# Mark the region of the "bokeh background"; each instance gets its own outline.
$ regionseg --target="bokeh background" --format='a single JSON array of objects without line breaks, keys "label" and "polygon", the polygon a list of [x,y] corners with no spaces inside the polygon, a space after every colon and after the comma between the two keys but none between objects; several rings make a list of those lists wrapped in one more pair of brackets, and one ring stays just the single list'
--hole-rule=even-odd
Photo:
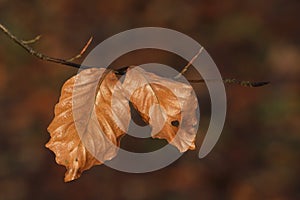
[{"label": "bokeh background", "polygon": [[[289,199],[300,199],[300,76],[300,36],[300,0],[246,0],[206,1],[188,0],[184,1],[174,0],[157,0],[141,1],[137,0],[83,1],[66,0],[62,1],[34,1],[0,0],[0,22],[22,39],[30,39],[39,34],[43,35],[42,39],[33,45],[37,50],[54,57],[69,58],[78,53],[90,36],[95,36],[89,50],[108,37],[131,28],[147,26],[156,26],[174,29],[188,35],[196,40],[206,48],[218,66],[223,77],[234,77],[247,80],[270,80],[272,84],[261,88],[246,88],[238,86],[227,86],[228,108],[226,123],[221,138],[211,153],[200,161],[197,156],[210,116],[208,94],[204,85],[195,85],[201,106],[201,119],[196,150],[188,152],[172,165],[159,171],[145,174],[129,174],[113,170],[103,165],[95,167],[84,173],[80,179],[69,183],[63,183],[65,168],[55,163],[54,154],[43,146],[50,139],[46,129],[54,116],[53,111],[60,94],[61,87],[65,80],[77,73],[77,69],[37,60],[7,38],[4,34],[0,34],[0,198],[5,200],[24,199],[168,199],[176,200],[187,199],[225,199],[241,200],[264,199],[284,200]],[[186,63],[175,56],[166,56],[165,52],[149,51],[135,54],[117,62],[121,65],[142,63],[148,61],[159,61],[181,69]],[[130,141],[125,146],[144,144]]]}]

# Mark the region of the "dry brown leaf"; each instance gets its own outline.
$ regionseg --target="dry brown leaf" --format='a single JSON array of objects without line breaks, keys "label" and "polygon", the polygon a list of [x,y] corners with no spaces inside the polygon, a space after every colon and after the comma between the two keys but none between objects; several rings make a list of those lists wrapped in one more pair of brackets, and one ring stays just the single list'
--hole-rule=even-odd
[{"label": "dry brown leaf", "polygon": [[[101,164],[101,162],[112,159],[116,155],[119,144],[120,137],[125,133],[124,131],[128,126],[130,118],[130,111],[128,102],[122,94],[120,83],[114,73],[111,71],[106,74],[105,78],[98,82],[99,77],[104,74],[104,69],[92,68],[81,71],[80,73],[66,81],[63,86],[60,99],[58,103],[55,107],[55,116],[48,128],[51,138],[46,147],[52,150],[56,155],[56,163],[66,166],[67,170],[64,181],[71,181],[79,177],[81,173],[95,165]],[[114,106],[115,110],[111,108],[111,100],[113,91],[118,99],[118,105]],[[77,133],[82,133],[81,138]],[[74,90],[74,83],[77,84]],[[76,120],[76,125],[74,122],[74,117]],[[120,127],[124,128],[121,131]]]},{"label": "dry brown leaf", "polygon": [[130,120],[130,116],[129,99],[145,121],[152,126],[152,137],[165,139],[171,144],[178,148],[180,152],[195,148],[196,124],[197,124],[196,111],[198,106],[196,97],[191,86],[180,82],[167,79],[145,71],[142,68],[133,66],[128,69],[123,84],[120,83],[113,71],[106,71],[103,69],[92,68],[81,71],[80,73],[66,81],[62,89],[61,96],[59,101],[55,108],[55,116],[48,129],[52,139],[45,145],[56,154],[56,162],[66,167],[65,181],[71,181],[79,177],[82,172],[107,160],[110,160],[116,156],[121,136],[126,133]]},{"label": "dry brown leaf", "polygon": [[160,77],[152,73],[147,72],[138,66],[132,66],[127,71],[125,79],[122,85],[128,99],[132,102],[133,106],[137,109],[144,121],[152,126],[152,132],[151,134],[153,138],[157,138],[166,139],[171,144],[178,148],[180,152],[183,152],[195,148],[196,125],[197,125],[196,111],[198,106],[196,97],[193,88],[189,85],[176,81]]}]

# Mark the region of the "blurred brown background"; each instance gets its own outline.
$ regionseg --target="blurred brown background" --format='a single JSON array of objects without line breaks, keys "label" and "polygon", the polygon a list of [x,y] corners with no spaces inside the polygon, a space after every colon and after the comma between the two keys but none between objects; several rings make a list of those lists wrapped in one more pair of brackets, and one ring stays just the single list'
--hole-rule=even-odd
[{"label": "blurred brown background", "polygon": [[[197,154],[209,120],[209,101],[207,95],[199,95],[203,98],[200,128],[197,140],[197,149],[187,153],[169,167],[152,173],[142,174],[129,174],[116,171],[105,166],[97,166],[84,173],[80,179],[70,183],[63,183],[64,167],[55,164],[53,153],[43,146],[50,139],[46,129],[52,119],[54,106],[58,100],[61,87],[65,80],[78,72],[69,67],[43,62],[31,56],[1,33],[0,40],[0,199],[160,199],[180,200],[185,199],[230,199],[237,200],[260,199],[300,199],[300,92],[300,45],[300,25],[300,1],[296,0],[249,0],[203,1],[189,0],[141,1],[137,0],[85,1],[34,1],[0,0],[0,21],[22,39],[30,39],[39,34],[44,35],[39,42],[33,45],[38,50],[53,57],[69,58],[78,53],[89,37],[95,36],[89,50],[110,36],[128,29],[145,26],[156,26],[174,29],[189,35],[205,47],[218,66],[223,76],[249,80],[270,80],[272,84],[262,88],[245,88],[238,86],[227,86],[228,108],[226,123],[221,138],[211,153],[203,159],[199,160]],[[168,63],[179,69],[185,63],[161,59],[160,61]],[[135,59],[131,58],[133,64],[148,60],[146,53]],[[154,57],[160,57],[160,53],[148,53]],[[199,90],[205,90],[205,86],[194,86]]]}]

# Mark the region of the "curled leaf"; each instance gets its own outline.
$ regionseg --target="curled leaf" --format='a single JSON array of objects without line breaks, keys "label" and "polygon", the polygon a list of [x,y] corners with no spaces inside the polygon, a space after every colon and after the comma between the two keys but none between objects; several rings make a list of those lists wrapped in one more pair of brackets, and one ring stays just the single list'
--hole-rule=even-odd
[{"label": "curled leaf", "polygon": [[152,132],[151,134],[153,138],[157,138],[166,139],[171,144],[178,148],[179,152],[183,152],[195,148],[195,142],[197,120],[196,111],[198,106],[196,97],[193,88],[189,85],[176,81],[164,78],[148,72],[137,66],[131,66],[128,70],[124,81],[122,85],[127,97],[131,101],[133,105],[140,114],[144,121],[152,126]]},{"label": "curled leaf", "polygon": [[180,82],[160,77],[152,73],[147,72],[139,67],[130,67],[127,71],[122,85],[113,71],[94,68],[84,70],[75,76],[66,81],[63,86],[60,99],[58,103],[55,107],[55,116],[48,129],[52,139],[45,145],[56,154],[56,163],[66,166],[65,182],[70,181],[79,177],[82,172],[105,161],[110,160],[116,156],[121,138],[127,130],[130,120],[130,115],[129,100],[146,123],[150,124],[152,128],[151,137],[165,139],[171,144],[178,148],[180,152],[195,148],[196,125],[197,125],[196,111],[198,106],[196,97],[191,86]]},{"label": "curled leaf", "polygon": [[[128,102],[120,91],[121,87],[120,83],[115,75],[112,71],[105,71],[104,69],[92,68],[81,71],[80,73],[66,81],[63,86],[60,99],[58,103],[55,107],[55,116],[48,128],[51,138],[46,147],[52,150],[56,155],[56,163],[66,166],[67,170],[64,181],[71,181],[79,177],[82,172],[92,167],[112,158],[116,155],[119,144],[120,137],[125,133],[124,128],[128,127],[130,115]],[[117,109],[111,109],[111,99],[113,94],[117,94],[118,102]],[[102,75],[102,79],[99,79]]]}]

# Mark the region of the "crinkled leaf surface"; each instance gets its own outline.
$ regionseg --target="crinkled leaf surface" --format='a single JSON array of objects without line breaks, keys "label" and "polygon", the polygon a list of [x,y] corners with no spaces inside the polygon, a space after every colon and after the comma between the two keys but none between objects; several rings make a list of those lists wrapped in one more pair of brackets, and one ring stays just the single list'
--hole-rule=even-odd
[{"label": "crinkled leaf surface", "polygon": [[152,129],[152,137],[164,139],[179,149],[180,153],[195,148],[194,140],[195,142],[197,119],[196,115],[197,105],[197,99],[191,86],[180,82],[160,77],[152,73],[147,72],[138,66],[133,66],[128,69],[122,85],[113,72],[105,69],[92,68],[81,71],[80,73],[66,81],[62,88],[60,100],[55,107],[55,116],[48,129],[52,139],[45,145],[56,154],[56,163],[66,166],[65,182],[70,181],[79,177],[83,171],[113,158],[116,156],[121,136],[126,132],[131,118],[130,114],[129,101],[133,104],[145,122],[151,125]]},{"label": "crinkled leaf surface", "polygon": [[160,77],[152,73],[147,72],[138,66],[133,66],[128,69],[125,79],[122,85],[128,99],[132,102],[133,106],[137,109],[144,121],[152,126],[152,137],[166,139],[171,144],[178,148],[180,152],[195,148],[195,143],[194,143],[197,130],[196,129],[197,121],[196,112],[198,105],[196,96],[192,87],[184,83]]},{"label": "crinkled leaf surface", "polygon": [[[95,165],[100,164],[106,160],[110,160],[116,155],[120,137],[125,133],[124,128],[128,127],[130,118],[130,114],[128,102],[122,94],[120,83],[113,72],[106,72],[104,76],[104,69],[95,68],[92,68],[81,71],[80,73],[66,81],[62,88],[60,100],[55,107],[55,116],[48,128],[51,138],[46,147],[52,150],[56,155],[56,163],[66,166],[67,170],[64,181],[71,181],[79,177],[81,173]],[[111,100],[113,92],[118,99],[118,104],[111,108]],[[105,78],[99,80],[101,76]]]}]

